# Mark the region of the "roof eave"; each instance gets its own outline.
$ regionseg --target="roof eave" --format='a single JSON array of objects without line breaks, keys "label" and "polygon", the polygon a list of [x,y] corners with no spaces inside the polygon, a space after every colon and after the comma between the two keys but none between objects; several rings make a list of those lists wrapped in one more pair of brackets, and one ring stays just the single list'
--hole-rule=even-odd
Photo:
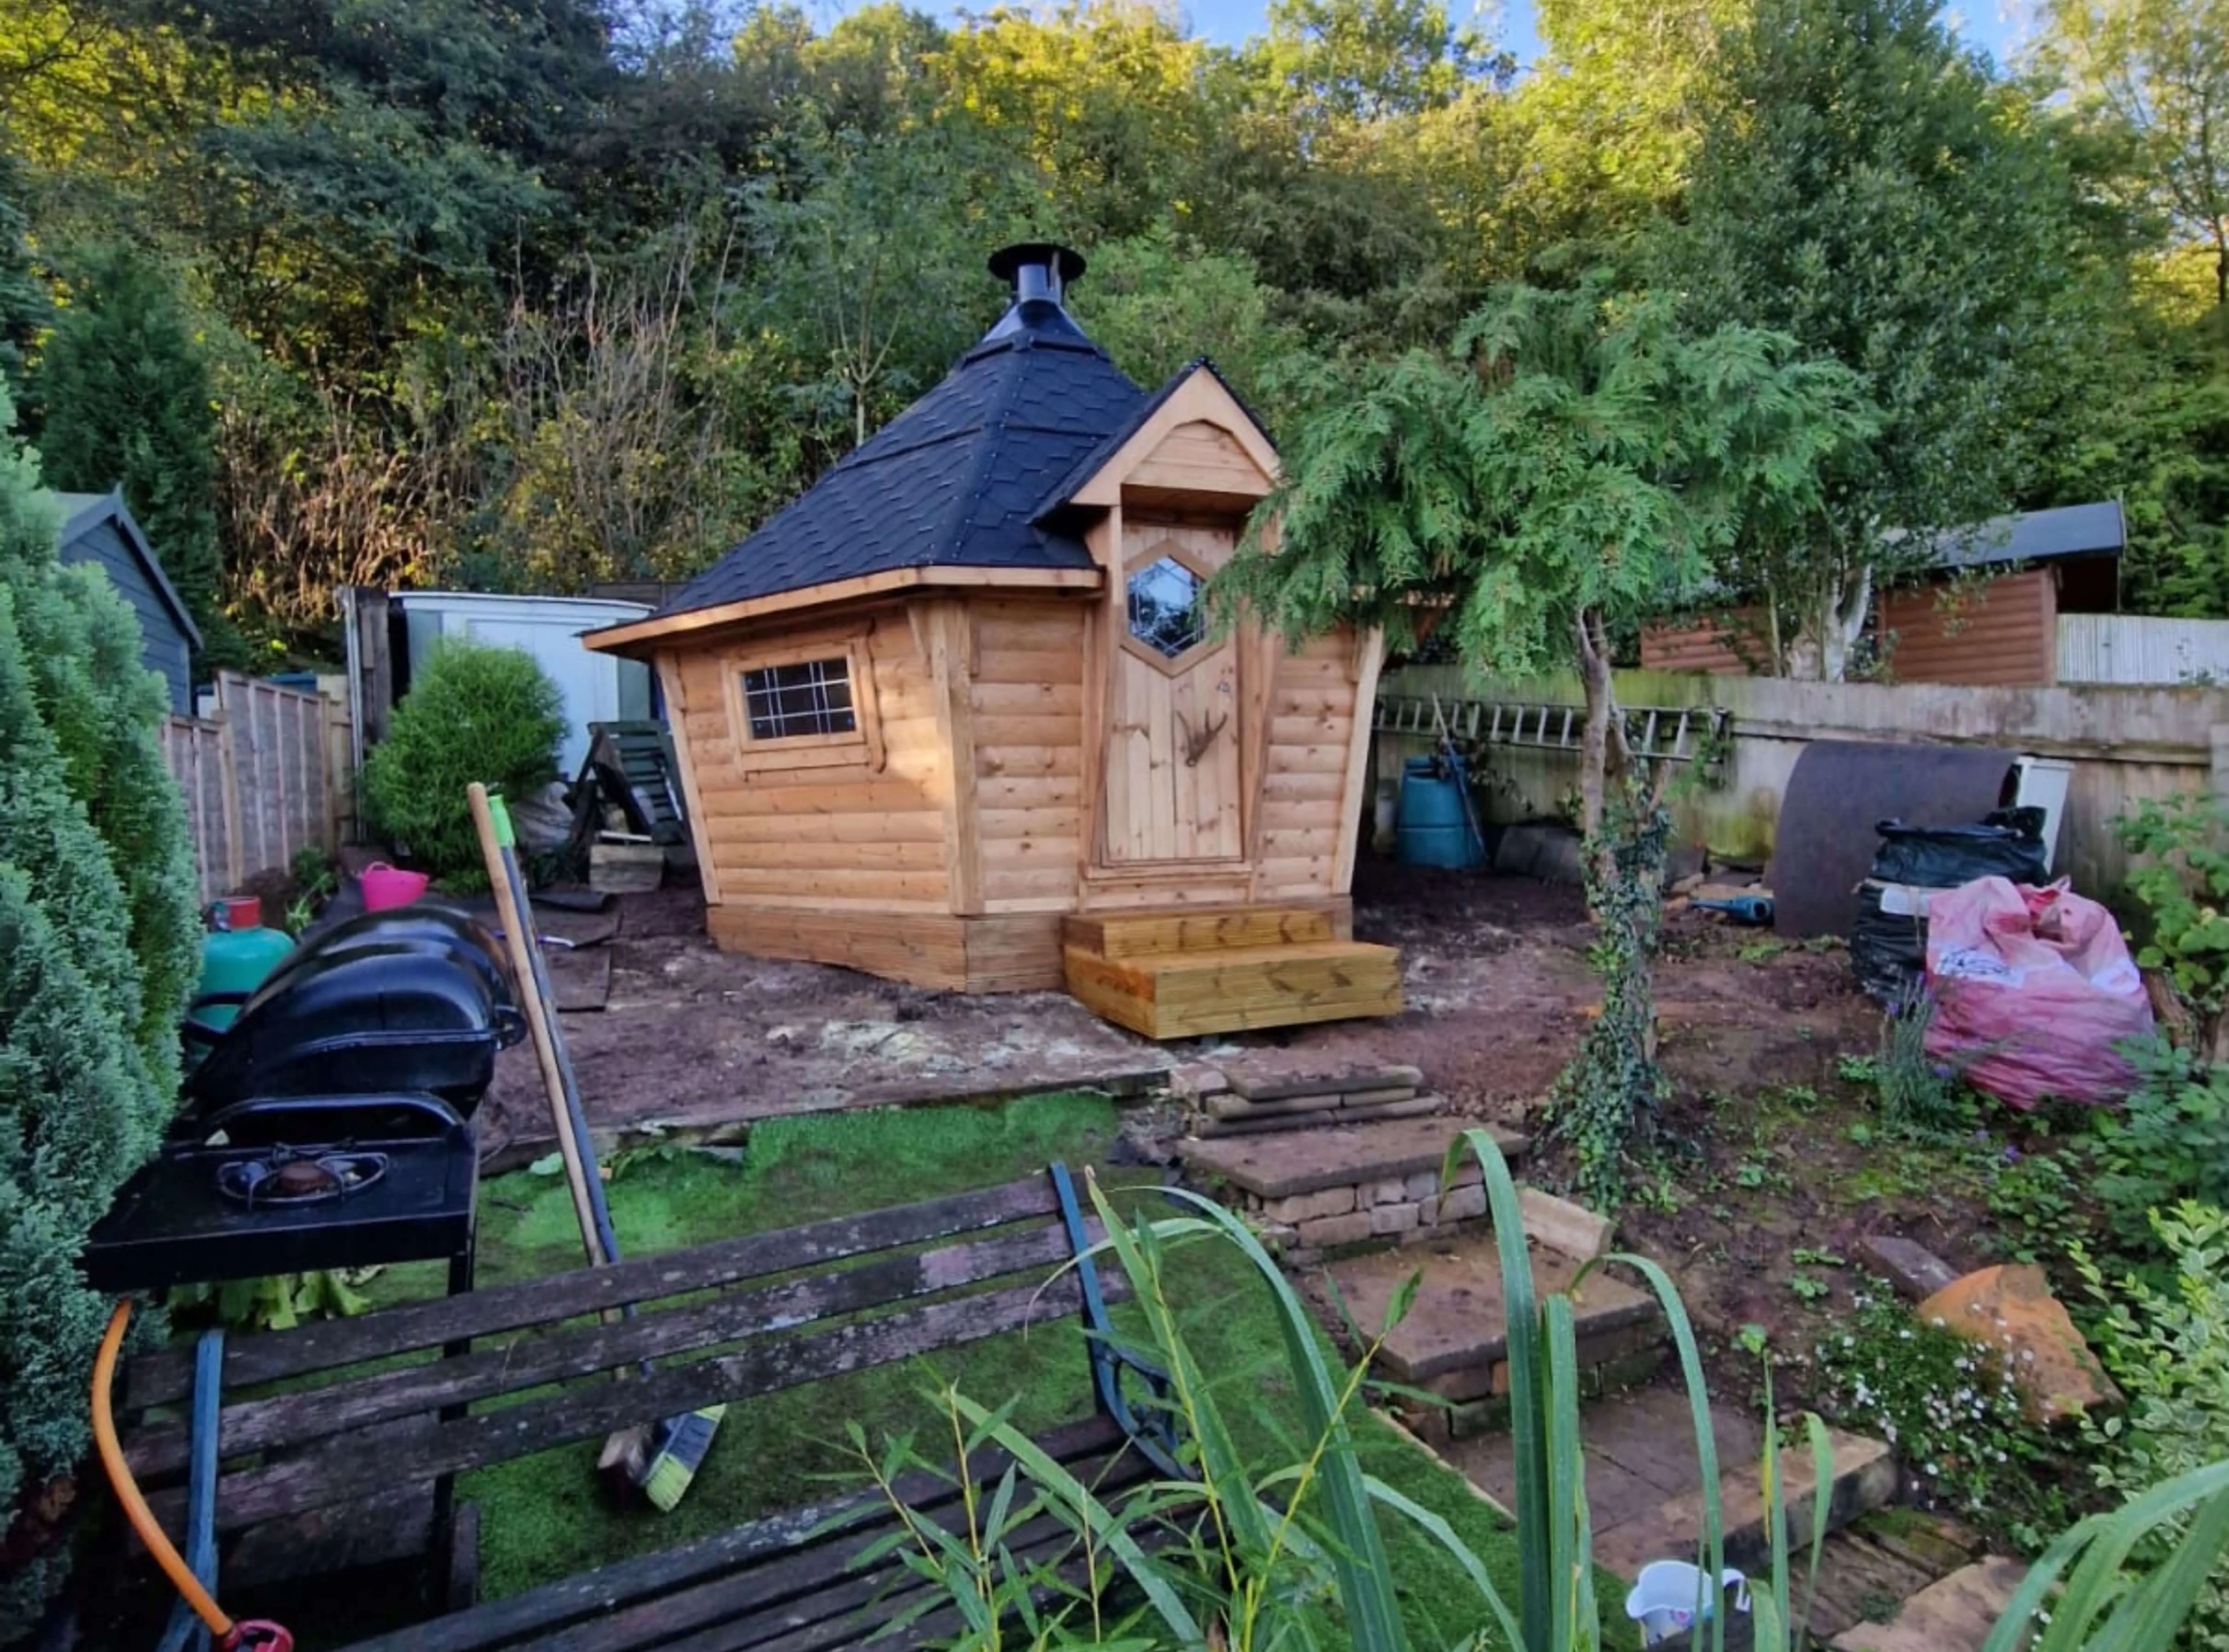
[{"label": "roof eave", "polygon": [[593,651],[636,657],[688,641],[705,633],[765,618],[921,590],[1097,590],[1104,584],[1104,573],[1097,568],[1042,568],[954,564],[935,564],[885,570],[625,624],[584,633],[581,641]]},{"label": "roof eave", "polygon": [[66,543],[105,522],[113,520],[141,563],[153,588],[169,610],[194,652],[201,652],[204,641],[179,593],[169,579],[149,541],[131,513],[119,487],[66,519],[58,533],[56,544]]}]

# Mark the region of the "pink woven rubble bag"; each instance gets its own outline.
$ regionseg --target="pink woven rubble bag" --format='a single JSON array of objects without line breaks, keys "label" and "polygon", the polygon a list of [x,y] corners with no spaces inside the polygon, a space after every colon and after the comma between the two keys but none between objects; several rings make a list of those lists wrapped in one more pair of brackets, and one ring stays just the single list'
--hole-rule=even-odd
[{"label": "pink woven rubble bag", "polygon": [[2102,904],[2072,893],[2064,881],[2044,887],[2021,885],[1992,876],[1930,897],[1926,979],[1937,1005],[1924,1045],[1930,1057],[1958,1066],[1975,1087],[2025,1111],[2048,1096],[2096,1106],[2118,1102],[2132,1086],[2133,1073],[2117,1045],[2152,1032],[2154,1021],[2142,980],[2111,914]]}]

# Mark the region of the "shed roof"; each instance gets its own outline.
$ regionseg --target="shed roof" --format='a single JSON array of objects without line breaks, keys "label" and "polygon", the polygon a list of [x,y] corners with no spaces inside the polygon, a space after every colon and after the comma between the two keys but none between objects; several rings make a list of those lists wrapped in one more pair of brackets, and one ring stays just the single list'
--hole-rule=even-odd
[{"label": "shed roof", "polygon": [[165,574],[150,543],[126,506],[119,488],[103,494],[51,491],[50,494],[65,518],[57,537],[57,545],[67,545],[106,523],[114,521],[124,541],[145,570],[150,586],[170,614],[192,649],[200,651],[203,641],[184,603]]},{"label": "shed roof", "polygon": [[2126,531],[2122,506],[2114,500],[2002,516],[1969,528],[1937,535],[1930,567],[1966,569],[2094,556],[2119,556],[2126,546]]},{"label": "shed roof", "polygon": [[1063,480],[1116,432],[1133,427],[1136,411],[1149,400],[1053,301],[1032,299],[1016,305],[936,387],[825,474],[813,487],[684,588],[653,617],[660,619],[861,576],[932,566],[1089,570],[1095,566],[1080,539],[1040,521]]}]

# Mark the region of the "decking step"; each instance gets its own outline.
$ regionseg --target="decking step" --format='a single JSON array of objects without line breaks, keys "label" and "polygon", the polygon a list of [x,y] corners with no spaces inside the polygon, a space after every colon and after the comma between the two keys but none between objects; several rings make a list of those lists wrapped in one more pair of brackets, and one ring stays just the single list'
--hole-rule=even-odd
[{"label": "decking step", "polygon": [[1164,909],[1072,915],[1063,921],[1063,942],[1112,961],[1167,954],[1346,941],[1352,933],[1342,915],[1326,908],[1262,906]]},{"label": "decking step", "polygon": [[1072,942],[1064,948],[1064,973],[1068,991],[1097,1014],[1149,1038],[1161,1039],[1398,1013],[1403,1005],[1398,953],[1392,948],[1348,941],[1317,941],[1138,954],[1114,958]]},{"label": "decking step", "polygon": [[1980,1652],[2027,1572],[2019,1561],[1993,1556],[1952,1572],[1907,1598],[1896,1616],[1884,1623],[1860,1623],[1834,1637],[1829,1645],[1837,1652]]},{"label": "decking step", "polygon": [[[1182,1160],[1195,1180],[1215,1178],[1263,1199],[1283,1199],[1339,1186],[1398,1180],[1423,1172],[1438,1173],[1449,1147],[1469,1128],[1483,1128],[1513,1163],[1521,1160],[1530,1143],[1526,1135],[1498,1125],[1479,1126],[1476,1121],[1444,1116],[1405,1119],[1342,1127],[1303,1129],[1262,1136],[1187,1140],[1178,1147]],[[1474,1172],[1466,1171],[1463,1180],[1477,1181]]]},{"label": "decking step", "polygon": [[[1385,1340],[1378,1361],[1394,1380],[1461,1404],[1503,1395],[1507,1392],[1506,1301],[1497,1247],[1490,1237],[1472,1237],[1442,1247],[1362,1255],[1332,1265],[1329,1271],[1358,1327],[1368,1334],[1380,1328],[1394,1295],[1421,1269],[1423,1278],[1410,1311]],[[1580,1261],[1536,1244],[1530,1252],[1535,1292],[1572,1296],[1580,1368],[1634,1379],[1652,1368],[1662,1347],[1664,1330],[1660,1308],[1651,1295],[1597,1270],[1574,1288]]]}]

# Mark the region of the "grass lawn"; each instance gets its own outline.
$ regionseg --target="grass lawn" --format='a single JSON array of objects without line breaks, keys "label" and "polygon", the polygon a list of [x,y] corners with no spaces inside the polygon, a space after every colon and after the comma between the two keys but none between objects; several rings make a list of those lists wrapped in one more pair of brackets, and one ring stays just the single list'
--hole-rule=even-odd
[{"label": "grass lawn", "polygon": [[[1019,1334],[734,1405],[686,1501],[671,1515],[611,1507],[594,1481],[593,1443],[562,1449],[466,1476],[459,1491],[481,1507],[483,1591],[490,1598],[861,1486],[865,1478],[846,1441],[845,1423],[857,1419],[877,1443],[908,1430],[923,1430],[924,1454],[942,1457],[925,1392],[947,1378],[986,1405],[1015,1400],[1014,1422],[1031,1433],[1089,1413],[1082,1339],[1065,1316]],[[626,1253],[637,1255],[1010,1181],[1062,1158],[1073,1165],[1102,1161],[1116,1135],[1114,1105],[1097,1094],[1066,1094],[1012,1102],[993,1109],[948,1108],[806,1115],[755,1126],[742,1162],[679,1151],[621,1164],[608,1187],[615,1226]],[[1220,1244],[1188,1245],[1175,1262],[1195,1353],[1227,1388],[1225,1411],[1268,1464],[1293,1460],[1280,1442],[1299,1425],[1268,1291],[1235,1250]],[[483,1186],[479,1275],[485,1283],[581,1266],[580,1244],[562,1176],[522,1172]],[[1448,1518],[1515,1600],[1516,1551],[1506,1522],[1456,1475],[1397,1432],[1371,1424],[1359,1430],[1370,1470]],[[1416,1644],[1426,1651],[1459,1642],[1485,1619],[1473,1588],[1427,1539],[1390,1514],[1382,1518]],[[1153,1173],[1110,1166],[1102,1180],[1158,1205]],[[381,1296],[427,1290],[412,1270],[381,1281]],[[1629,1635],[1604,1578],[1606,1615]]]}]

